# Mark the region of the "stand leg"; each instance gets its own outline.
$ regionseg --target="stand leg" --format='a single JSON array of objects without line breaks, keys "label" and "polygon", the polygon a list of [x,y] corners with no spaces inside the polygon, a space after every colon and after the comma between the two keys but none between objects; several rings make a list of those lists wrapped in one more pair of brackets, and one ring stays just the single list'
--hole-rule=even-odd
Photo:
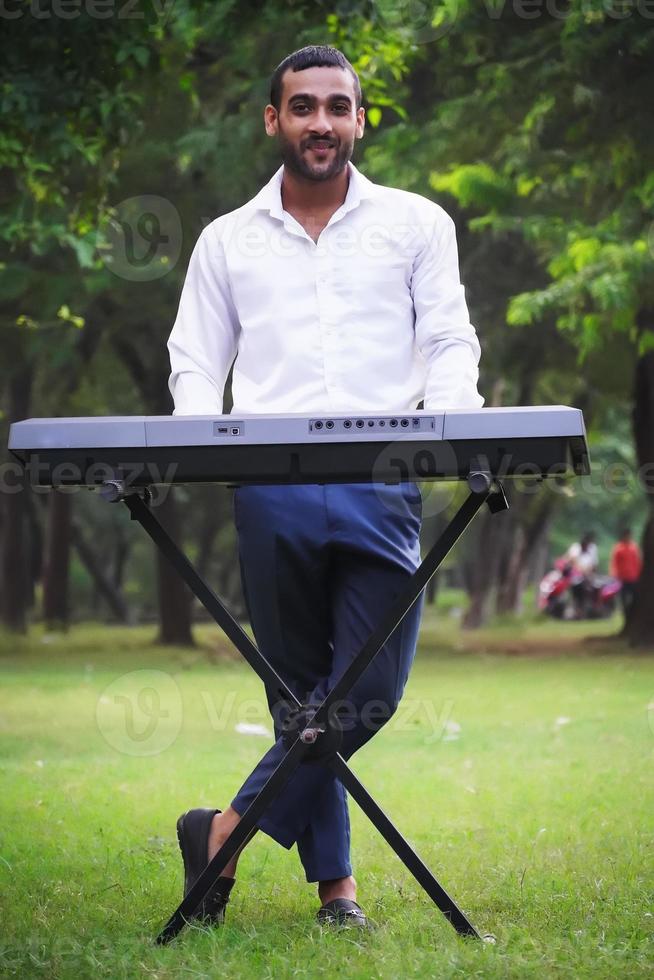
[{"label": "stand leg", "polygon": [[407,868],[459,934],[480,939],[480,935],[456,903],[442,887],[429,869],[366,790],[342,758],[338,755],[329,765],[347,790]]}]

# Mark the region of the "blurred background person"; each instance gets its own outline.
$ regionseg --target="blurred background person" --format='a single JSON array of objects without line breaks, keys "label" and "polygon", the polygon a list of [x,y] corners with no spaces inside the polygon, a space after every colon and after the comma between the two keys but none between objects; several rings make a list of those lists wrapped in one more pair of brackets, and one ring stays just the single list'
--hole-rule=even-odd
[{"label": "blurred background person", "polygon": [[625,617],[634,600],[636,585],[642,571],[642,558],[639,546],[632,538],[631,528],[623,528],[619,540],[614,546],[611,554],[609,570],[610,574],[621,582],[621,596]]},{"label": "blurred background person", "polygon": [[583,618],[588,614],[590,605],[594,592],[594,583],[593,579],[598,567],[599,559],[594,532],[586,532],[580,541],[573,543],[568,549],[565,556],[566,560],[571,564],[576,574],[571,590],[574,597],[577,618]]}]

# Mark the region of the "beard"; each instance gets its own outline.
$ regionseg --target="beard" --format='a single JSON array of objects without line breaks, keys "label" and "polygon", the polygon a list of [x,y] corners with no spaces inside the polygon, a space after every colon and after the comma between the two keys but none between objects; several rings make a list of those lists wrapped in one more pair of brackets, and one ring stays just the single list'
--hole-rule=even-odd
[{"label": "beard", "polygon": [[[278,139],[283,165],[292,173],[305,179],[319,182],[328,180],[342,172],[347,165],[352,156],[354,147],[354,135],[351,140],[343,141],[333,138],[323,140],[313,137],[308,137],[300,143],[299,150],[287,137],[279,127],[278,134]],[[313,142],[329,142],[334,148],[329,159],[324,162],[311,163],[304,153]]]}]

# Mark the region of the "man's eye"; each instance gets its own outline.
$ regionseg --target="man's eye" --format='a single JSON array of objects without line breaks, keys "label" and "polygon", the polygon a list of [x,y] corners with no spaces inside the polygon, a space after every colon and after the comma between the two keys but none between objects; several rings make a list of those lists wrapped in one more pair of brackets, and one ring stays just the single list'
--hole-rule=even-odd
[{"label": "man's eye", "polygon": [[342,105],[338,105],[334,106],[334,110],[341,113],[345,113],[347,112],[349,107],[347,105],[341,104]]}]

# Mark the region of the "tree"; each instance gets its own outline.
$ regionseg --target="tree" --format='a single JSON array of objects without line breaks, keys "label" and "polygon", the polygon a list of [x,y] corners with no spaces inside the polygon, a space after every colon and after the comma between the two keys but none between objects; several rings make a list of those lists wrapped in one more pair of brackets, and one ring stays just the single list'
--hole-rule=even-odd
[{"label": "tree", "polygon": [[[90,17],[70,19],[49,14],[36,20],[27,6],[4,21],[5,42],[0,70],[0,85],[3,125],[0,135],[0,166],[3,173],[0,226],[0,340],[6,355],[0,369],[9,423],[30,414],[31,387],[43,359],[65,371],[75,332],[84,325],[74,309],[90,287],[85,273],[94,267],[94,257],[110,217],[106,199],[120,151],[138,121],[139,95],[133,84],[148,63],[162,26],[145,17],[128,25],[116,18],[103,22],[103,44],[97,45],[97,23]],[[24,629],[28,590],[23,585],[27,546],[25,493],[3,496],[3,620],[9,628]],[[53,564],[60,572],[65,565],[66,540],[50,536],[50,546],[59,552]]]},{"label": "tree", "polygon": [[[636,365],[634,420],[640,460],[651,460],[654,433],[647,394],[651,380],[648,351],[654,344],[651,319],[653,270],[651,215],[654,198],[654,137],[644,94],[654,83],[654,23],[634,12],[624,17],[600,0],[571,3],[559,14],[542,9],[527,18],[520,8],[463,1],[436,7],[432,27],[442,24],[444,13],[457,11],[433,58],[426,43],[412,55],[411,81],[419,86],[419,121],[412,112],[415,89],[407,101],[410,123],[389,128],[386,138],[367,158],[380,170],[400,148],[406,157],[405,171],[430,171],[431,190],[452,195],[466,214],[469,231],[482,242],[480,249],[491,270],[496,271],[492,249],[513,250],[502,318],[524,338],[527,329],[536,337],[554,326],[577,358],[577,373],[591,396],[584,406],[590,418],[606,396],[598,379],[608,379],[608,391],[626,394]],[[634,642],[654,644],[654,633],[646,629],[648,593],[642,588],[626,632]],[[653,529],[650,522],[644,536],[645,583],[654,573]],[[547,370],[556,367],[543,347],[545,373],[537,368],[530,394],[547,388]],[[493,335],[513,348],[515,342],[503,322],[493,325]],[[525,263],[531,267],[523,284],[517,271]],[[515,369],[513,349],[507,363]]]}]

